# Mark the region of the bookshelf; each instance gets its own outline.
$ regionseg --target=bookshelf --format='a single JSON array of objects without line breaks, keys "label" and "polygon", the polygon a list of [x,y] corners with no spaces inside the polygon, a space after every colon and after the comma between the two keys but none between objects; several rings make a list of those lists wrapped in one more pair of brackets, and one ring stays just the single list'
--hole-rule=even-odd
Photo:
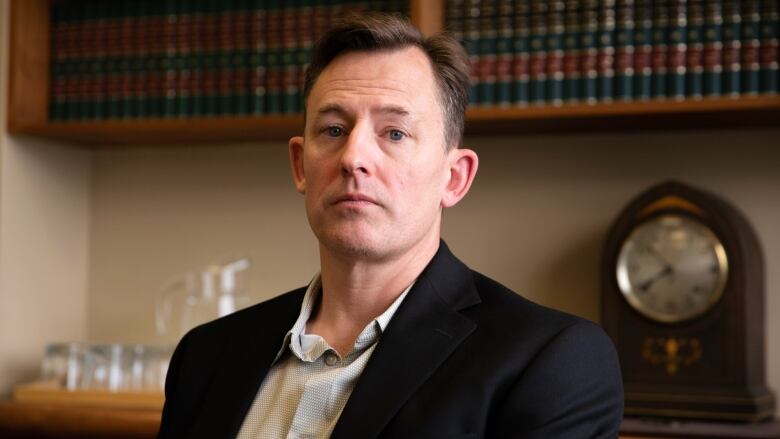
[{"label": "bookshelf", "polygon": [[[50,72],[49,68],[50,12],[52,0],[11,0],[10,75],[8,106],[8,129],[10,133],[34,136],[87,145],[204,143],[235,141],[284,141],[301,131],[302,120],[300,115],[244,116],[218,116],[177,119],[140,119],[97,121],[50,121],[48,117]],[[475,107],[468,110],[466,131],[467,135],[519,135],[546,132],[622,131],[641,129],[695,129],[765,127],[777,127],[780,120],[780,95],[731,98],[707,98],[696,100],[653,100],[645,102],[625,102],[514,107]],[[409,9],[412,20],[426,33],[436,32],[444,26],[444,0],[410,0]]]}]

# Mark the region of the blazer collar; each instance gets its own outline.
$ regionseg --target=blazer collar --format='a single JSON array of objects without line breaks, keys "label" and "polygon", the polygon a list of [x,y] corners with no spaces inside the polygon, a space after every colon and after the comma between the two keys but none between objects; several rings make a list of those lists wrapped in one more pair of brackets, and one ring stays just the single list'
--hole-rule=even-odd
[{"label": "blazer collar", "polygon": [[475,323],[458,312],[463,309],[481,302],[474,285],[471,271],[451,253],[445,243],[441,240],[439,249],[427,267],[420,275],[383,334],[348,401],[332,434],[331,438],[375,438],[407,400],[434,372],[476,327]]}]

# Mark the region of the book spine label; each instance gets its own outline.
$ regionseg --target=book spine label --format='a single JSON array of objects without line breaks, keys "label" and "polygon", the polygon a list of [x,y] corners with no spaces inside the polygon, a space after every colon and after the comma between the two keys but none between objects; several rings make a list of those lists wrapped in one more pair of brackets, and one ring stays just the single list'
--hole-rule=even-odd
[{"label": "book spine label", "polygon": [[615,99],[623,101],[631,101],[634,97],[634,57],[635,53],[634,38],[635,33],[634,10],[634,4],[633,0],[619,0],[617,7],[617,20],[615,40],[616,44],[615,69]]}]

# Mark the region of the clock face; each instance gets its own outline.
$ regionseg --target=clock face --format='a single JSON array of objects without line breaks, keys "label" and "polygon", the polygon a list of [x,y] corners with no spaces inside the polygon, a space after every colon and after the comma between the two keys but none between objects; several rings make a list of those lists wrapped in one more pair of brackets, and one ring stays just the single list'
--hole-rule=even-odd
[{"label": "clock face", "polygon": [[668,323],[680,322],[699,316],[715,305],[722,295],[726,283],[728,268],[725,251],[719,239],[707,226],[689,217],[677,214],[665,214],[639,224],[629,235],[622,245],[618,258],[616,271],[618,287],[627,301],[636,311],[653,320]]}]

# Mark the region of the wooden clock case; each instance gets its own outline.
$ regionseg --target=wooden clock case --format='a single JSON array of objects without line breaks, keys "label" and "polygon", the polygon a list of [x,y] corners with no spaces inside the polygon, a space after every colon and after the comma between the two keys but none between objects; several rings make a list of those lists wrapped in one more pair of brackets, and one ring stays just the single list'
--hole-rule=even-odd
[{"label": "wooden clock case", "polygon": [[[631,415],[747,421],[770,419],[774,414],[775,398],[765,384],[764,269],[763,254],[757,237],[749,223],[735,208],[720,197],[675,181],[668,181],[649,189],[631,201],[618,217],[609,232],[602,261],[602,314],[603,326],[615,344],[620,358],[625,388],[625,413]],[[718,302],[702,315],[686,321],[672,324],[657,322],[643,316],[630,307],[617,287],[616,264],[621,245],[637,224],[666,213],[686,215],[706,224],[722,242],[727,255],[729,270],[724,293]]]}]

